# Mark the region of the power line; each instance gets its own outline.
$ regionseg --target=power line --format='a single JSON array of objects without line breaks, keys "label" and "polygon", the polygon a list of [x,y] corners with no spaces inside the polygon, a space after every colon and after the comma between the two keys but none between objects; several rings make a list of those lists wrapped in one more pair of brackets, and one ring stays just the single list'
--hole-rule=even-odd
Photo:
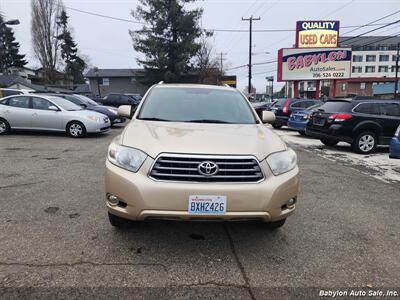
[{"label": "power line", "polygon": [[[388,15],[384,16],[380,18],[370,22],[352,30],[348,31],[344,33],[342,34],[345,35],[349,33],[353,32],[364,27],[371,25],[377,22],[382,20],[399,13],[400,11],[400,10],[398,10]],[[377,25],[376,23],[375,25]],[[382,25],[384,25],[383,23]]]},{"label": "power line", "polygon": [[367,34],[378,30],[392,25],[395,24],[399,23],[400,21],[400,19],[398,20],[385,25],[379,27],[363,33],[358,35],[354,37],[351,37],[341,41],[339,42],[343,43],[356,38],[361,37]]},{"label": "power line", "polygon": [[362,47],[377,43],[382,41],[390,39],[396,37],[400,36],[400,32],[396,33],[394,34],[396,35],[394,35],[380,39],[376,40],[372,42],[370,42],[366,44],[360,45],[360,47]]}]

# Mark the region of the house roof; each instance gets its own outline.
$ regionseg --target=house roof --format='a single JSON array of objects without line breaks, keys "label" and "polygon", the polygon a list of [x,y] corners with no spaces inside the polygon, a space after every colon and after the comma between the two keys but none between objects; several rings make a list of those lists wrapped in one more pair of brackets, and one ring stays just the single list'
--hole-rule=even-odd
[{"label": "house roof", "polygon": [[4,86],[7,87],[11,86],[15,84],[20,84],[28,88],[30,88],[36,91],[37,92],[44,92],[42,93],[50,92],[71,93],[72,93],[72,91],[67,89],[55,87],[51,87],[40,85],[35,84],[31,84],[30,82],[23,78],[17,75],[0,75],[0,86]]},{"label": "house roof", "polygon": [[92,68],[84,75],[89,78],[100,77],[133,77],[139,75],[136,73],[139,73],[143,71],[143,69],[98,69],[98,75],[96,75],[94,68]]},{"label": "house roof", "polygon": [[[26,82],[25,81],[24,79],[17,75],[10,75],[6,74],[8,75],[0,75],[0,86],[4,86],[7,87],[12,84],[15,83],[23,83],[22,81]],[[21,78],[21,82],[19,82],[20,80]]]}]

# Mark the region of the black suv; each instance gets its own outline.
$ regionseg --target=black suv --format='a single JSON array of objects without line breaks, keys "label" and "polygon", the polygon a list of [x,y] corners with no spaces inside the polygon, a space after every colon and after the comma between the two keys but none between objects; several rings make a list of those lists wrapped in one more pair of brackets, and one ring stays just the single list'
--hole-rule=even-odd
[{"label": "black suv", "polygon": [[279,99],[269,108],[275,114],[276,118],[275,122],[271,125],[275,128],[280,128],[283,126],[287,126],[288,121],[290,116],[293,111],[303,110],[316,104],[321,103],[319,100],[311,99],[293,98],[288,99]]},{"label": "black suv", "polygon": [[333,146],[341,141],[346,142],[351,144],[354,151],[358,153],[365,154],[371,153],[375,149],[377,145],[388,145],[395,133],[397,128],[400,124],[400,101],[396,100],[341,100],[337,99],[328,101],[312,114],[306,128],[306,134],[313,137],[319,138],[324,145]]},{"label": "black suv", "polygon": [[129,105],[136,106],[140,103],[141,97],[140,95],[136,94],[127,94],[111,93],[105,97],[98,101],[103,105],[118,107],[121,105]]}]

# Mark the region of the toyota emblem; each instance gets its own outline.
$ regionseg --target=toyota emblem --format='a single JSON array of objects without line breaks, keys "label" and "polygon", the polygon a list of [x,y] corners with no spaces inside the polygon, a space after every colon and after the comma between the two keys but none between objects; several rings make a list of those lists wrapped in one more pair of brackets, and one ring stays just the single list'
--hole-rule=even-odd
[{"label": "toyota emblem", "polygon": [[203,161],[205,162],[201,162],[198,166],[198,171],[201,175],[208,176],[212,176],[218,173],[219,169],[217,164],[211,161]]}]

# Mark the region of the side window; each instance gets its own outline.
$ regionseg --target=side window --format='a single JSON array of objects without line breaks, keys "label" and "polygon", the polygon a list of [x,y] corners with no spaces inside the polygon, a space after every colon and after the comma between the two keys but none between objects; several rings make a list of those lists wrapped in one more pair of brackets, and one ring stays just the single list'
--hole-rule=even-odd
[{"label": "side window", "polygon": [[122,95],[121,98],[121,103],[127,104],[130,103],[134,102],[134,101],[131,97],[124,95]]},{"label": "side window", "polygon": [[354,110],[355,112],[360,113],[366,114],[379,115],[380,113],[379,108],[379,104],[375,103],[360,103]]},{"label": "side window", "polygon": [[0,104],[4,105],[8,105],[8,99],[1,100],[0,98]]},{"label": "side window", "polygon": [[21,95],[23,93],[19,91],[7,90],[3,90],[4,97],[5,96]]},{"label": "side window", "polygon": [[47,109],[51,106],[55,106],[52,103],[44,99],[36,97],[32,97],[32,107],[33,109],[44,110],[49,110]]},{"label": "side window", "polygon": [[19,97],[13,97],[8,99],[8,105],[13,107],[24,108],[29,108],[29,97],[27,96],[21,96]]},{"label": "side window", "polygon": [[393,116],[400,117],[400,105],[396,103],[384,103],[380,105],[381,109],[381,114],[384,115],[389,116]]},{"label": "side window", "polygon": [[295,103],[291,104],[291,108],[298,108],[302,107],[302,102],[304,101],[296,101],[298,102],[293,102]]}]

